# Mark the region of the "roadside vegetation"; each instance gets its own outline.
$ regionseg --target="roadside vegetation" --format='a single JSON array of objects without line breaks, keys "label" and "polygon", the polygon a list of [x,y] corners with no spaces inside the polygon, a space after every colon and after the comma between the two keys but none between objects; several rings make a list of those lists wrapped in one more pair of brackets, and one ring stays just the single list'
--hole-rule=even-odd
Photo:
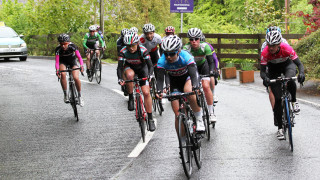
[{"label": "roadside vegetation", "polygon": [[[313,34],[320,25],[316,23],[319,18],[319,0],[290,0],[290,10],[291,14],[285,14],[284,0],[194,0],[194,13],[183,13],[183,32],[187,32],[188,28],[197,27],[206,33],[264,34],[268,25],[274,25],[278,26],[282,29],[282,33],[285,33],[285,17],[289,17],[289,33],[309,33],[311,37],[318,36]],[[0,6],[0,21],[4,21],[8,27],[9,26],[16,30],[20,34],[24,34],[31,55],[53,55],[56,44],[56,35],[46,36],[50,34],[70,33],[72,41],[79,46],[81,54],[83,53],[82,44],[82,38],[88,27],[93,24],[97,24],[100,22],[99,11],[99,1],[95,0],[27,0],[26,3],[20,3],[16,0],[3,0]],[[105,57],[116,60],[117,56],[116,47],[115,43],[118,37],[119,32],[124,28],[137,27],[141,35],[143,25],[150,22],[156,26],[156,32],[161,35],[164,35],[164,30],[166,26],[170,25],[175,27],[178,34],[180,31],[180,13],[170,13],[170,0],[103,0],[104,4],[104,31],[107,48],[105,52]],[[308,73],[312,73],[312,77],[320,78],[319,67],[311,63],[313,62],[319,62],[318,48],[308,49],[306,43],[310,46],[317,44],[316,39],[311,39],[305,38],[296,45],[298,53],[306,64]],[[256,60],[249,59],[224,59],[224,61],[233,63],[252,62]],[[212,43],[216,43],[215,40],[206,39]],[[246,41],[240,41],[240,43],[246,43]],[[231,44],[235,40],[230,40]],[[289,42],[293,44],[297,42]]]}]

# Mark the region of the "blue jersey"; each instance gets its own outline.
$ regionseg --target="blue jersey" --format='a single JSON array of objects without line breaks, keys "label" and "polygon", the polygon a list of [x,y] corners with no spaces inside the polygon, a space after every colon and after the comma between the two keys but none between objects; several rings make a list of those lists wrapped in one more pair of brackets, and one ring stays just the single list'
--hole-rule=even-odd
[{"label": "blue jersey", "polygon": [[194,58],[193,56],[186,51],[185,50],[181,50],[180,54],[179,52],[178,60],[173,63],[169,63],[166,59],[164,54],[162,54],[162,55],[158,61],[158,65],[157,63],[158,68],[162,68],[166,70],[170,76],[182,76],[188,73],[188,65],[193,64],[195,63]]}]

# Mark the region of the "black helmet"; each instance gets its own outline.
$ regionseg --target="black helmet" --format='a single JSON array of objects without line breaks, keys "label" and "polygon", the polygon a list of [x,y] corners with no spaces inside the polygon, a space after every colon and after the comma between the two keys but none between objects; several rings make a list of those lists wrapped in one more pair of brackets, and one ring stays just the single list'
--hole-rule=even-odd
[{"label": "black helmet", "polygon": [[57,37],[59,38],[57,38],[60,43],[63,42],[70,42],[70,36],[67,34],[61,34]]}]

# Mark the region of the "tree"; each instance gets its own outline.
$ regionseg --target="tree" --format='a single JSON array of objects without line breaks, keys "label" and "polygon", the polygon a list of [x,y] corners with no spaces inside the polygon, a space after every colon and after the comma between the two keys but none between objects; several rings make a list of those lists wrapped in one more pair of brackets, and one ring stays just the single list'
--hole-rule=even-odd
[{"label": "tree", "polygon": [[303,21],[304,23],[307,27],[306,33],[310,33],[316,31],[320,28],[320,1],[318,0],[308,0],[308,4],[311,4],[313,7],[313,12],[310,14],[306,14],[302,11],[299,11],[295,14],[299,17],[303,17]]}]

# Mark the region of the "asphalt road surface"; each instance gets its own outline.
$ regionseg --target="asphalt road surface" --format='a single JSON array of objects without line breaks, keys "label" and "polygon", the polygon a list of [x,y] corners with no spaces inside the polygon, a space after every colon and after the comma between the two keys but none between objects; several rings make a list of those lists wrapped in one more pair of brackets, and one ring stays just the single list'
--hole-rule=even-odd
[{"label": "asphalt road surface", "polygon": [[[94,80],[91,84],[86,77],[80,77],[82,82],[82,95],[86,105],[79,109],[79,122],[76,122],[70,105],[63,102],[63,93],[55,75],[54,60],[30,59],[23,63],[18,60],[0,61],[0,179],[186,179],[179,156],[178,143],[174,128],[174,116],[168,101],[164,105],[165,111],[161,117],[157,112],[153,114],[157,122],[157,130],[153,133],[148,133],[148,143],[141,143],[140,131],[133,112],[127,110],[127,98],[122,95],[116,79],[116,64],[103,64],[102,83],[98,85]],[[296,124],[293,131],[294,152],[291,152],[287,141],[278,141],[276,137],[277,128],[273,124],[272,110],[266,93],[263,88],[251,88],[220,81],[216,89],[216,94],[220,98],[215,110],[218,120],[215,129],[211,129],[211,141],[203,140],[202,147],[203,166],[199,171],[195,165],[192,179],[316,179],[320,177],[320,131],[318,130],[320,113],[319,108],[305,103],[300,103],[301,111],[300,115],[296,116]]]}]

